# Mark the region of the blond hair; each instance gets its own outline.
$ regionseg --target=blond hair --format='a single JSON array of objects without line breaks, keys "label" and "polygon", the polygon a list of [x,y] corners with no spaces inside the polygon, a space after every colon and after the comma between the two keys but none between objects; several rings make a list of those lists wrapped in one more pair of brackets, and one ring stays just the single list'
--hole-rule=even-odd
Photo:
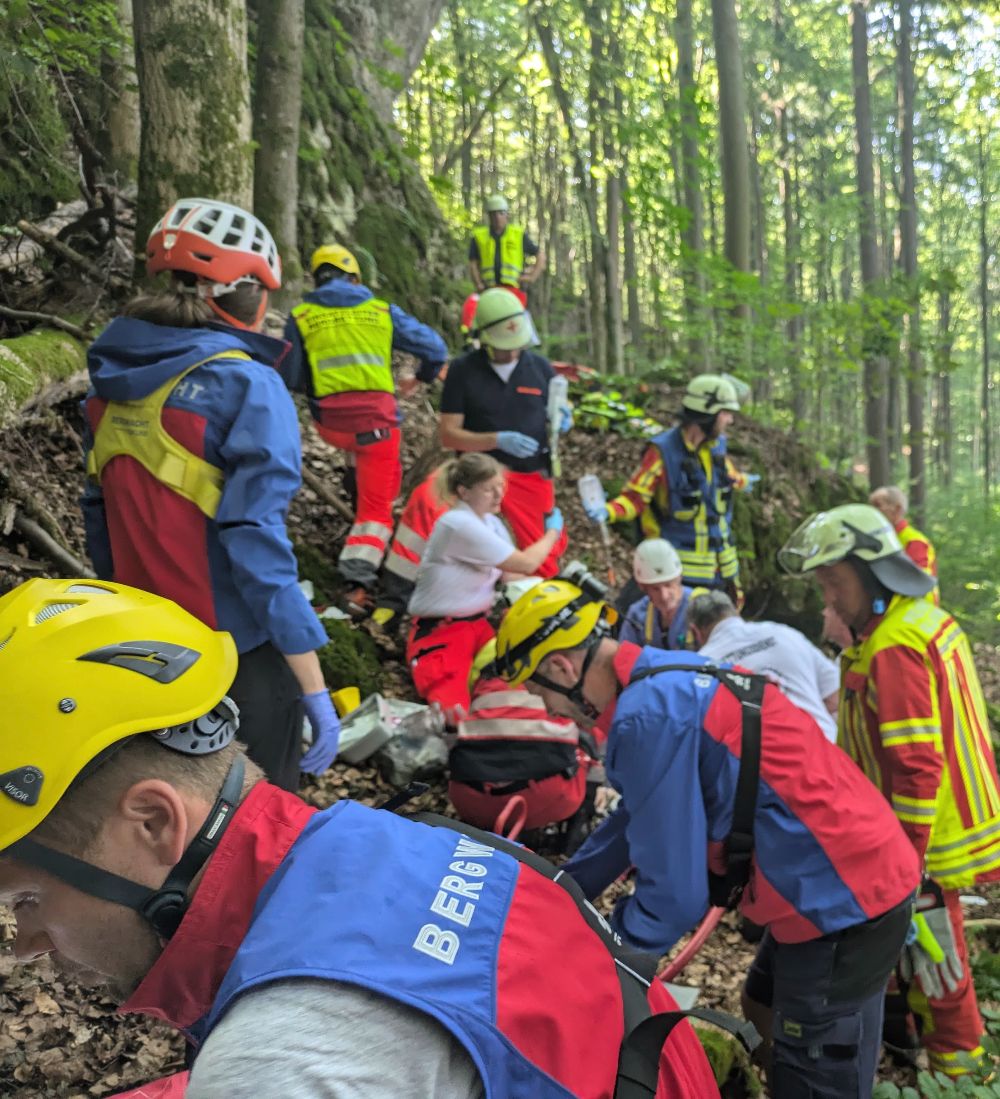
[{"label": "blond hair", "polygon": [[497,460],[487,453],[474,451],[465,453],[444,463],[439,469],[434,484],[435,493],[443,499],[452,501],[456,498],[458,488],[472,488],[502,473],[504,469]]}]

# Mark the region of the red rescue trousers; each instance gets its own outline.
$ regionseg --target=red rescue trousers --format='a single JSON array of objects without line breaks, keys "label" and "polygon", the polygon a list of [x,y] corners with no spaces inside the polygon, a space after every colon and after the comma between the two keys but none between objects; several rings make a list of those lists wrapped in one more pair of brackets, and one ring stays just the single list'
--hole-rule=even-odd
[{"label": "red rescue trousers", "polygon": [[483,783],[481,789],[468,783],[451,781],[448,787],[448,795],[461,820],[476,827],[492,830],[499,814],[514,796],[522,797],[527,807],[527,815],[523,828],[536,829],[568,819],[581,807],[586,791],[587,772],[594,761],[579,747],[576,752],[578,767],[573,777],[558,774],[524,783]]},{"label": "red rescue trousers", "polygon": [[921,1041],[927,1051],[931,1071],[955,1076],[964,1074],[967,1070],[958,1060],[961,1053],[977,1058],[982,1056],[983,1023],[979,1010],[970,970],[958,889],[942,889],[963,971],[963,978],[954,992],[946,992],[944,997],[929,999],[915,982],[909,986],[908,1005],[921,1022]]},{"label": "red rescue trousers", "polygon": [[379,568],[392,535],[394,502],[400,491],[402,480],[400,457],[401,430],[397,427],[359,434],[332,430],[318,423],[317,432],[330,445],[354,455],[356,464],[357,504],[355,519],[338,559],[338,569],[346,581],[370,588],[375,585]]},{"label": "red rescue trousers", "polygon": [[[545,534],[544,519],[555,507],[555,491],[553,481],[540,472],[524,473],[507,470],[505,494],[501,506],[501,513],[509,524],[518,548],[523,549],[538,541]],[[546,578],[555,576],[559,568],[559,559],[569,543],[564,529],[546,559],[536,571],[537,575]]]},{"label": "red rescue trousers", "polygon": [[460,705],[463,711],[468,711],[470,704],[469,678],[476,655],[496,634],[485,616],[470,618],[415,619],[408,637],[405,655],[417,693],[428,703],[437,702],[451,721],[453,708]]}]

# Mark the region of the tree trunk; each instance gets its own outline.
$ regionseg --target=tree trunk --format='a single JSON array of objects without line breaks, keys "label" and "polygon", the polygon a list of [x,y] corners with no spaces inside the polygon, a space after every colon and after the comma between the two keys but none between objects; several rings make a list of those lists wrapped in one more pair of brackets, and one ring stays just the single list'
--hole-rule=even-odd
[{"label": "tree trunk", "polygon": [[921,300],[919,280],[917,208],[914,157],[914,108],[915,94],[912,52],[912,20],[910,0],[898,0],[900,26],[897,58],[900,118],[902,180],[902,201],[900,209],[900,223],[902,263],[911,302],[907,338],[908,371],[907,376],[907,404],[909,424],[909,486],[910,510],[921,527],[925,523],[926,487],[926,469],[924,423],[924,406],[926,382],[921,342]]},{"label": "tree trunk", "polygon": [[707,327],[708,321],[705,311],[705,291],[703,271],[704,236],[704,214],[701,184],[700,157],[701,125],[698,104],[698,94],[694,76],[694,43],[691,0],[677,0],[675,35],[678,53],[678,83],[681,136],[681,153],[684,205],[687,217],[682,229],[681,266],[684,288],[685,321],[690,369],[695,372],[708,369]]},{"label": "tree trunk", "polygon": [[[610,83],[616,86],[615,100],[609,100],[606,90],[602,95],[604,111],[603,144],[603,159],[607,171],[606,184],[606,224],[607,244],[606,257],[607,321],[609,352],[609,366],[613,373],[625,373],[623,309],[621,267],[621,220],[623,185],[620,165],[618,131],[620,113],[617,107],[622,94],[617,88],[617,75],[621,67],[620,53],[616,48],[616,30],[611,26],[609,36],[605,35],[605,48],[600,71],[605,76],[604,88]],[[609,17],[614,8],[609,7]]]},{"label": "tree trunk", "polygon": [[170,4],[155,0],[134,0],[136,61],[142,125],[140,151],[136,239],[141,249],[151,228],[173,201],[186,196],[205,195],[249,207],[252,201],[251,125],[247,63],[247,28],[245,3],[236,0],[174,0]]},{"label": "tree trunk", "polygon": [[938,323],[937,374],[938,378],[936,432],[940,485],[949,488],[952,482],[953,449],[951,397],[951,375],[954,334],[952,330],[952,307],[951,300],[954,276],[950,270],[943,269],[940,276],[938,299]]},{"label": "tree trunk", "polygon": [[983,479],[985,496],[990,498],[992,491],[991,389],[992,391],[989,336],[990,295],[989,286],[989,266],[991,253],[988,230],[988,211],[990,195],[987,189],[987,156],[984,131],[980,129],[978,137],[978,157],[980,197],[979,206],[979,233],[980,315],[982,350],[982,378],[980,423],[983,442]]},{"label": "tree trunk", "polygon": [[867,0],[854,0],[851,6],[852,56],[859,210],[859,246],[866,315],[863,334],[865,429],[870,484],[873,488],[889,482],[886,387],[889,366],[883,348],[883,338],[877,318],[872,316],[874,300],[881,295],[882,278],[875,219],[871,99],[868,64]]},{"label": "tree trunk", "polygon": [[[719,84],[719,122],[724,200],[725,256],[737,272],[750,272],[750,173],[747,132],[747,105],[739,27],[734,0],[712,0],[713,33]],[[733,310],[734,316],[745,324],[749,319],[749,306],[737,290]],[[739,355],[733,364],[739,366]]]},{"label": "tree trunk", "polygon": [[801,314],[793,312],[799,304],[797,271],[799,262],[799,229],[795,202],[792,166],[792,152],[789,139],[787,106],[782,102],[776,109],[780,137],[781,165],[779,188],[782,202],[784,233],[784,287],[786,308],[790,311],[786,324],[789,375],[791,384],[793,424],[793,430],[801,430],[806,417],[806,396],[800,364],[802,327]]},{"label": "tree trunk", "polygon": [[256,145],[254,184],[254,211],[272,232],[282,259],[286,296],[294,294],[302,274],[297,245],[298,161],[302,79],[302,58],[304,31],[304,0],[267,0],[259,6],[255,95],[254,138]]},{"label": "tree trunk", "polygon": [[116,0],[117,15],[121,32],[120,46],[117,54],[102,65],[102,83],[106,101],[106,125],[99,128],[97,138],[106,161],[106,173],[117,174],[120,185],[136,180],[139,159],[140,137],[139,99],[135,86],[135,60],[132,0]]}]

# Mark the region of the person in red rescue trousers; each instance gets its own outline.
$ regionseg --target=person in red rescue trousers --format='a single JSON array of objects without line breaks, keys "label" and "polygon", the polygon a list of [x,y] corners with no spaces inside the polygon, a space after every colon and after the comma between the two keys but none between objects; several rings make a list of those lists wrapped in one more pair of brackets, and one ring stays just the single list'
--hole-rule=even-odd
[{"label": "person in red rescue trousers", "polygon": [[[869,504],[882,512],[893,526],[905,553],[922,569],[936,580],[938,576],[937,553],[929,538],[907,521],[908,500],[906,494],[896,486],[883,486],[874,490],[869,497]],[[927,597],[936,603],[941,602],[938,588],[934,587]]]},{"label": "person in red rescue trousers", "polygon": [[[296,410],[275,368],[287,345],[260,333],[270,291],[280,287],[281,264],[270,232],[254,215],[224,202],[198,198],[177,200],[153,229],[145,248],[148,274],[168,273],[167,287],[135,298],[87,352],[91,387],[85,402],[88,483],[82,501],[88,551],[98,576],[149,590],[173,599],[208,624],[231,632],[241,658],[230,696],[245,713],[238,735],[271,780],[289,790],[297,789],[300,771],[322,773],[335,758],[340,730],[315,650],[328,643],[326,632],[297,585],[297,564],[285,525],[287,509],[300,484],[300,441]],[[300,761],[304,711],[313,729],[313,746]]]},{"label": "person in red rescue trousers", "polygon": [[738,471],[727,456],[725,434],[740,406],[736,380],[717,374],[702,374],[691,379],[682,398],[679,425],[652,438],[640,465],[617,498],[602,504],[592,504],[586,513],[593,521],[613,523],[638,519],[644,537],[666,539],[677,551],[682,564],[684,586],[724,588],[738,605],[742,605],[737,551],[732,539],[733,491],[751,491],[760,475]]},{"label": "person in red rescue trousers", "polygon": [[[549,467],[547,408],[548,388],[554,372],[547,359],[527,349],[533,329],[522,304],[508,289],[496,288],[483,294],[476,311],[476,326],[482,346],[452,360],[444,385],[440,409],[440,441],[443,448],[464,452],[487,452],[504,465],[506,481],[501,513],[510,525],[516,544],[523,549],[536,543],[545,533],[547,518],[555,510],[555,490]],[[553,541],[548,554],[534,572],[545,578],[556,574],[568,541],[564,533]],[[560,410],[560,430],[569,430],[573,420],[568,405]]]},{"label": "person in red rescue trousers", "polygon": [[412,492],[407,500],[383,564],[377,604],[372,616],[373,623],[383,628],[398,625],[405,612],[413,590],[426,546],[437,520],[449,509],[450,501],[440,495],[442,478],[439,466],[431,472]]},{"label": "person in red rescue trousers", "polygon": [[615,957],[618,950],[571,882],[542,859],[477,831],[429,816],[420,822],[344,799],[322,812],[268,783],[233,740],[239,716],[227,693],[239,663],[234,642],[164,598],[110,582],[37,579],[0,597],[0,864],[0,900],[16,918],[15,956],[22,964],[42,957],[99,975],[126,1012],[152,1015],[185,1033],[193,1062],[185,1099],[249,1096],[456,1099],[527,1096],[537,1099],[649,1099],[718,1099],[718,1089],[697,1037],[685,1020],[646,1056],[624,1045],[646,1088],[615,1090],[624,1037],[652,1011],[675,1006],[659,981],[649,985]]},{"label": "person in red rescue trousers", "polygon": [[[518,291],[523,304],[526,298],[521,291],[535,282],[546,268],[546,253],[527,235],[522,227],[509,223],[509,209],[507,201],[503,196],[495,195],[487,199],[485,207],[489,223],[475,227],[469,246],[469,272],[476,290],[480,294],[489,287],[504,286]],[[534,257],[534,262],[527,267],[526,257]]]},{"label": "person in red rescue trousers", "polygon": [[968,641],[955,619],[926,598],[935,581],[906,554],[889,520],[872,506],[850,503],[813,516],[796,531],[779,553],[780,564],[793,575],[815,573],[825,599],[850,629],[855,643],[841,654],[842,677],[839,714],[839,743],[890,802],[923,866],[925,878],[918,904],[918,930],[929,932],[945,957],[941,967],[929,965],[919,950],[904,968],[911,1008],[923,1025],[922,1038],[932,1069],[956,1076],[965,1071],[965,1059],[981,1056],[982,1025],[968,963],[959,896],[960,889],[1000,879],[1000,787],[985,705]]},{"label": "person in red rescue trousers", "polygon": [[562,515],[556,508],[546,518],[547,529],[537,541],[523,550],[516,550],[499,518],[507,480],[503,468],[492,456],[473,451],[443,465],[439,493],[455,501],[449,511],[439,518],[425,550],[408,608],[412,620],[405,656],[418,694],[429,703],[438,703],[452,726],[466,714],[470,704],[470,676],[479,656],[484,664],[496,635],[486,616],[494,604],[497,583],[504,575],[534,575],[562,533]]},{"label": "person in red rescue trousers", "polygon": [[416,376],[400,382],[399,392],[407,397],[415,390],[418,381],[432,383],[447,359],[447,348],[440,335],[399,308],[378,298],[360,280],[360,268],[354,255],[340,245],[324,245],[315,251],[310,262],[315,287],[291,313],[284,334],[293,346],[282,372],[290,389],[308,392],[310,408],[319,434],[329,444],[348,453],[351,462],[345,480],[355,506],[355,517],[338,559],[338,569],[346,584],[345,603],[354,616],[363,617],[374,609],[374,591],[380,566],[393,531],[392,509],[402,483],[400,417],[392,368],[393,350],[416,356],[421,361]]},{"label": "person in red rescue trousers", "polygon": [[547,710],[584,724],[610,721],[605,760],[608,782],[622,795],[619,807],[563,867],[592,899],[632,864],[636,870],[635,892],[617,902],[610,923],[627,945],[663,955],[704,916],[709,904],[739,905],[745,917],[768,928],[744,988],[744,1009],[772,1047],[769,1077],[772,1094],[783,1099],[869,1099],[878,1062],[884,989],[904,943],[920,874],[918,859],[890,808],[871,783],[775,685],[738,667],[730,671],[694,654],[644,648],[610,639],[613,609],[565,580],[545,581],[520,598],[499,623],[496,666],[508,684],[523,685],[543,700]]}]

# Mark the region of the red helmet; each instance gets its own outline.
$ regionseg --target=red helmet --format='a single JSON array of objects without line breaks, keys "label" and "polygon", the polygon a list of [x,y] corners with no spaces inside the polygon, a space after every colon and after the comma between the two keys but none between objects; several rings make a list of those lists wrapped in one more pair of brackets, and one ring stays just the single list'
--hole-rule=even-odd
[{"label": "red helmet", "polygon": [[273,291],[281,286],[281,263],[274,240],[264,224],[252,214],[234,205],[216,200],[189,198],[177,200],[154,227],[147,241],[147,269],[151,275],[166,270],[187,272],[215,283],[217,295],[242,282],[254,281]]}]

